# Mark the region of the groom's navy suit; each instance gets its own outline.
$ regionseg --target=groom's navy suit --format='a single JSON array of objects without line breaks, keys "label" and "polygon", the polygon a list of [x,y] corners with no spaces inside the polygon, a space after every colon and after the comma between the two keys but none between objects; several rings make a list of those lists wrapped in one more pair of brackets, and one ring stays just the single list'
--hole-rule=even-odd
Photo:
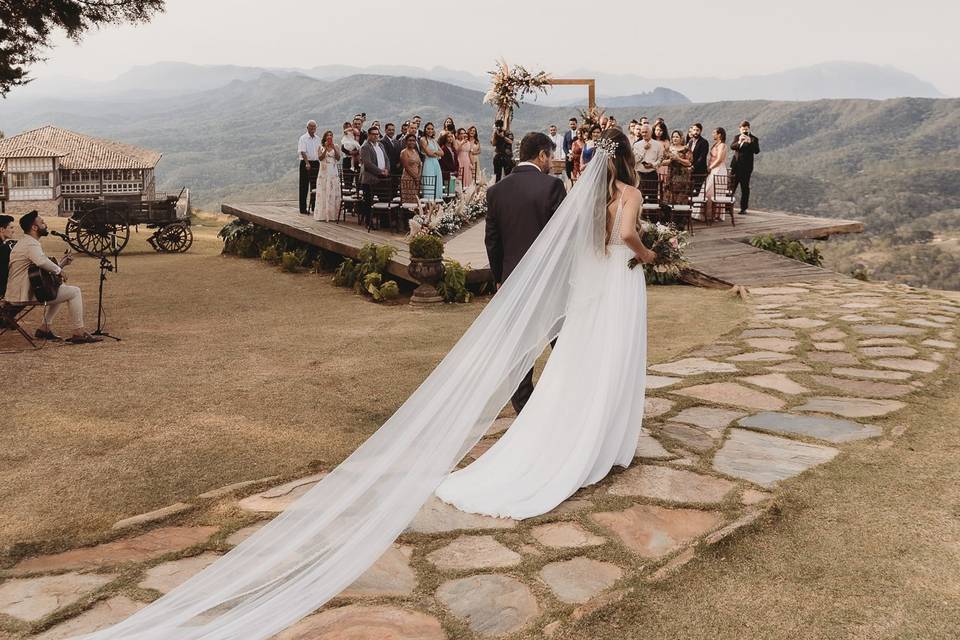
[{"label": "groom's navy suit", "polygon": [[[522,259],[559,206],[566,195],[566,190],[561,179],[542,173],[536,166],[523,164],[516,167],[512,173],[487,189],[488,212],[486,218],[485,244],[493,278],[498,285],[506,280]],[[518,415],[534,390],[532,368],[521,382],[512,399],[512,403]]]}]

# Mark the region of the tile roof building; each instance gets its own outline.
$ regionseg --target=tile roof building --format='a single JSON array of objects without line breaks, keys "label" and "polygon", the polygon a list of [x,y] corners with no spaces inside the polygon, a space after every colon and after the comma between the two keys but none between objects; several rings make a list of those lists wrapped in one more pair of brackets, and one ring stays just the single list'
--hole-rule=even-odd
[{"label": "tile roof building", "polygon": [[131,145],[101,139],[48,125],[0,140],[0,210],[12,213],[23,213],[35,208],[45,215],[69,215],[74,209],[76,199],[152,199],[155,195],[155,167],[163,154]]}]

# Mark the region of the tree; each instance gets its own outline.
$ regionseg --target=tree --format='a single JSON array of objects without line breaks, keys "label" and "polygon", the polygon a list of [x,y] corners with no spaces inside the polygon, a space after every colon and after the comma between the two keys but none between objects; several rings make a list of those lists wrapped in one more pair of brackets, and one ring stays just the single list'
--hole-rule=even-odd
[{"label": "tree", "polygon": [[77,43],[85,32],[92,28],[107,24],[138,23],[148,22],[155,14],[164,11],[165,0],[0,0],[0,97],[5,97],[12,88],[24,85],[31,81],[28,75],[28,67],[44,59],[41,55],[41,50],[49,47],[51,34],[60,27],[69,37]]}]

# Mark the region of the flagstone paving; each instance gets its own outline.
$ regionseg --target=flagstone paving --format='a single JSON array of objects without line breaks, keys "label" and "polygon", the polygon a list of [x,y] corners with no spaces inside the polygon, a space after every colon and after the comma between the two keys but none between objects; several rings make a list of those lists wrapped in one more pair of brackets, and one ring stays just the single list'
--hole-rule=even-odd
[{"label": "flagstone paving", "polygon": [[[869,443],[888,448],[903,431],[895,412],[907,410],[956,355],[960,306],[937,293],[900,286],[838,280],[808,285],[754,288],[748,297],[751,319],[721,340],[649,367],[644,420],[633,465],[583,489],[548,514],[523,521],[467,514],[432,497],[383,556],[329,605],[274,637],[280,640],[436,640],[463,636],[498,638],[516,634],[561,638],[566,624],[624,596],[624,584],[667,579],[681,572],[703,547],[732,535],[745,535],[775,504],[779,485],[824,463],[844,464],[837,454]],[[126,528],[104,533],[103,543],[46,555],[24,556],[0,574],[0,638],[16,620],[21,636],[51,640],[95,631],[121,620],[201,570],[234,545],[241,544],[325,476],[319,473],[299,478],[244,480],[122,521]],[[494,422],[471,456],[484,452],[515,420],[506,414]],[[205,526],[209,513],[240,513],[228,526]],[[175,518],[192,526],[163,526]]]}]

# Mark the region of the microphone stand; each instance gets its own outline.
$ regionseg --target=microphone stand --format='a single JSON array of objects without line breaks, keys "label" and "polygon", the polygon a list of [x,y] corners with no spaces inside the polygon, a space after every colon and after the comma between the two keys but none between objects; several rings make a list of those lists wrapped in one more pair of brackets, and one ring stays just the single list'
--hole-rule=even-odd
[{"label": "microphone stand", "polygon": [[98,302],[97,323],[96,330],[91,333],[94,335],[109,338],[119,342],[121,338],[104,331],[102,323],[103,319],[103,300],[104,284],[106,280],[106,271],[114,271],[114,266],[107,257],[101,255],[99,266],[100,271],[99,282]]}]

